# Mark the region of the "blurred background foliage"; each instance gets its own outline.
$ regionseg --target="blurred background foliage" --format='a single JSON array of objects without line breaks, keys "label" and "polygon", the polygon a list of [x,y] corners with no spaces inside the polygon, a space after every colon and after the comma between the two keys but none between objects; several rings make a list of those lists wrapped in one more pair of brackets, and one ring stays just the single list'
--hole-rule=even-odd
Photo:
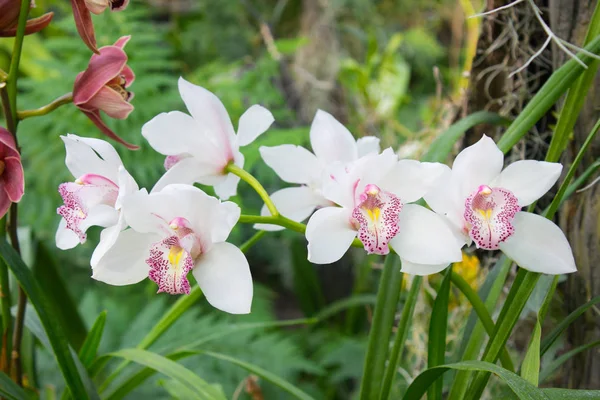
[{"label": "blurred background foliage", "polygon": [[[405,156],[419,156],[436,135],[456,120],[465,31],[463,13],[455,0],[229,0],[133,0],[126,11],[93,16],[99,45],[110,45],[122,35],[133,35],[126,49],[137,78],[132,86],[134,111],[126,121],[106,120],[123,139],[142,146],[136,153],[117,147],[125,165],[141,186],[150,188],[163,172],[163,157],[153,151],[141,137],[141,126],[159,113],[185,108],[176,89],[179,75],[216,93],[225,104],[235,126],[242,112],[257,102],[274,112],[275,126],[244,150],[247,167],[271,193],[283,184],[260,160],[258,146],[288,143],[307,145],[310,123],[317,107],[332,113],[357,136],[376,135]],[[90,121],[71,105],[59,108],[50,118],[31,118],[22,123],[20,136],[27,185],[19,220],[49,251],[48,262],[54,264],[89,328],[99,313],[107,309],[107,322],[100,349],[102,353],[136,345],[176,298],[155,294],[155,284],[147,280],[129,287],[111,287],[90,279],[89,259],[100,232],[91,230],[87,244],[63,253],[54,247],[54,233],[59,220],[55,210],[61,201],[56,189],[60,182],[73,180],[64,164],[64,146],[58,136],[72,133],[83,136],[102,137]],[[333,265],[315,267],[306,262],[305,238],[291,232],[269,234],[248,254],[256,286],[252,315],[235,317],[216,311],[203,300],[175,324],[151,349],[162,354],[242,322],[260,322],[314,316],[330,302],[356,294],[374,292],[372,268],[378,269],[381,259],[352,252]],[[273,329],[255,328],[209,340],[202,346],[251,362],[289,380],[317,398],[349,399],[355,392],[364,356],[370,307],[357,308],[314,326]],[[34,15],[50,10],[55,12],[54,22],[41,34],[26,37],[20,82],[19,109],[36,108],[71,90],[75,76],[86,67],[90,55],[76,33],[68,1],[38,0]],[[425,365],[429,311],[439,280],[426,283],[407,345],[407,353],[401,366],[404,379],[398,379],[396,391],[406,386]],[[220,361],[197,355],[181,362],[208,381],[221,384],[228,397],[254,399],[247,371]],[[60,393],[62,380],[50,353],[38,352],[36,376],[31,369],[28,380],[48,393]],[[129,394],[131,399],[185,398],[185,391],[177,383],[157,375]],[[450,314],[449,350],[457,346],[469,308],[457,293]],[[242,182],[235,199],[247,214],[257,214],[262,204],[257,195]],[[464,278],[477,287],[485,269],[474,256],[461,265]],[[229,241],[240,244],[254,233],[251,226],[237,226]],[[258,386],[266,399],[287,398],[278,389],[258,380]],[[0,68],[7,65],[11,47],[11,39],[0,40]],[[125,377],[141,367],[130,366]]]}]

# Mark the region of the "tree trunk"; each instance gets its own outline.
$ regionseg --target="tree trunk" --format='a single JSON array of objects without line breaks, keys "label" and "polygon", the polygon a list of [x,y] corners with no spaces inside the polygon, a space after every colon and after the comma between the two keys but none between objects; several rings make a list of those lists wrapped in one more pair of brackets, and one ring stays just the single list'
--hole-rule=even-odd
[{"label": "tree trunk", "polygon": [[[581,193],[575,195],[563,206],[560,216],[560,225],[566,233],[574,252],[578,269],[577,273],[569,275],[565,291],[565,303],[568,313],[595,296],[600,295],[600,185],[597,184]],[[549,0],[551,30],[559,37],[571,43],[581,46],[585,37],[597,0]],[[574,357],[565,370],[563,385],[576,388],[600,389],[600,350],[596,348]],[[566,166],[571,163],[593,126],[600,117],[600,76],[597,76],[588,94],[581,113],[574,128],[573,139],[564,156],[563,162]],[[574,348],[600,337],[600,319],[596,312],[592,310],[578,320],[569,330],[568,337],[570,345]],[[586,169],[592,162],[600,157],[600,137],[597,137],[581,163],[580,172]],[[566,55],[555,46],[553,50],[553,64],[556,69],[566,61]]]}]

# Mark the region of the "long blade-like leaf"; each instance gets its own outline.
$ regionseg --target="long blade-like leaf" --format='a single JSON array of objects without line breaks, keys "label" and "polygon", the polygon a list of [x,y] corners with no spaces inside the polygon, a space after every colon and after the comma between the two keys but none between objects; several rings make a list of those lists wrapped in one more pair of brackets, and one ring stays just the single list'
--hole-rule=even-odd
[{"label": "long blade-like leaf", "polygon": [[600,340],[596,340],[596,341],[585,344],[574,349],[568,352],[563,354],[558,357],[545,367],[544,367],[540,373],[539,380],[540,382],[544,382],[551,374],[565,362],[572,357],[584,351],[597,346],[600,346]]},{"label": "long blade-like leaf", "polygon": [[457,363],[439,366],[424,371],[414,380],[408,388],[403,399],[406,400],[419,400],[425,393],[431,384],[439,378],[446,372],[451,369],[459,370],[482,371],[495,374],[504,381],[507,385],[520,399],[539,400],[549,400],[549,398],[544,392],[516,374],[500,367],[494,364],[482,361],[463,361]]},{"label": "long blade-like leaf", "polygon": [[85,367],[89,369],[93,362],[96,356],[97,352],[102,336],[106,320],[106,311],[102,311],[98,316],[84,342],[79,352],[79,358]]},{"label": "long blade-like leaf", "polygon": [[29,400],[30,398],[24,390],[13,381],[4,373],[0,371],[0,397],[4,398],[8,400]]},{"label": "long blade-like leaf", "polygon": [[[448,313],[448,306],[452,271],[450,266],[444,277],[441,285],[434,302],[431,314],[431,319],[429,327],[428,346],[428,357],[427,355],[428,369],[445,363],[446,337]],[[440,376],[428,389],[428,400],[441,400],[443,388],[443,380]]]},{"label": "long blade-like leaf", "polygon": [[58,320],[53,317],[57,313],[54,305],[42,290],[29,268],[25,264],[13,248],[9,245],[5,239],[0,238],[0,254],[27,295],[31,303],[35,308],[46,333],[55,357],[68,387],[69,387],[75,398],[80,399],[86,399],[90,398],[90,394],[86,390],[82,380],[70,351],[66,337],[60,325]]},{"label": "long blade-like leaf", "polygon": [[114,357],[119,357],[153,369],[160,372],[165,375],[184,384],[198,395],[198,399],[205,399],[210,400],[221,399],[225,399],[223,392],[205,381],[188,369],[177,363],[161,355],[145,350],[134,348],[123,349],[110,354]]}]

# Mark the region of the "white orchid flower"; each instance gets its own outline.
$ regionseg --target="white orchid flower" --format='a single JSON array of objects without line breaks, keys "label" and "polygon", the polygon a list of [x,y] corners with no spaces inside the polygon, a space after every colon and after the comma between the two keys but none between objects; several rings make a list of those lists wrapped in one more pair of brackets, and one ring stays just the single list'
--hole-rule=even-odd
[{"label": "white orchid flower", "polygon": [[70,134],[61,137],[65,144],[66,150],[66,166],[76,179],[74,182],[63,183],[59,186],[58,190],[63,199],[64,204],[57,209],[57,213],[62,216],[55,238],[57,247],[64,250],[72,248],[86,241],[86,230],[93,225],[106,228],[101,232],[101,239],[92,256],[91,264],[93,268],[97,261],[115,241],[119,233],[126,225],[123,216],[120,211],[124,198],[138,190],[138,185],[124,167],[118,154],[112,145],[105,141],[91,138],[85,138]]},{"label": "white orchid flower", "polygon": [[189,293],[191,288],[186,275],[191,271],[210,304],[219,309],[230,313],[239,314],[249,313],[253,294],[252,278],[247,260],[239,248],[225,241],[239,218],[241,209],[233,202],[222,202],[191,185],[173,184],[167,186],[160,191],[149,194],[143,189],[125,199],[123,210],[127,222],[131,228],[122,232],[114,246],[102,257],[94,270],[93,278],[112,285],[124,285],[136,283],[147,277],[158,284],[158,291],[173,294]]},{"label": "white orchid flower", "polygon": [[[309,217],[316,208],[333,205],[323,195],[322,191],[324,181],[328,179],[327,171],[333,164],[340,163],[344,165],[348,164],[367,154],[380,152],[379,138],[368,136],[355,140],[350,131],[332,116],[326,112],[318,110],[312,123],[310,131],[310,140],[313,153],[303,147],[289,144],[270,147],[262,146],[259,150],[264,161],[285,182],[302,185],[278,190],[271,195],[271,199],[281,214],[286,217],[295,221],[300,222]],[[266,224],[255,224],[256,229],[273,231],[283,229],[282,227]],[[267,207],[263,206],[261,216],[267,216],[271,215]]]},{"label": "white orchid flower", "polygon": [[224,172],[226,165],[233,163],[242,169],[245,160],[238,148],[249,144],[270,127],[274,120],[272,114],[262,106],[252,105],[240,118],[237,135],[235,134],[231,120],[223,104],[214,94],[181,78],[178,83],[181,96],[191,116],[182,112],[176,111],[161,113],[142,127],[142,134],[156,151],[167,156],[164,165],[167,170],[151,191],[159,191],[170,183],[199,183],[213,186],[217,195],[224,200],[236,194],[240,177]]},{"label": "white orchid flower", "polygon": [[340,259],[357,236],[369,254],[388,254],[390,244],[401,259],[403,272],[416,275],[426,275],[442,271],[449,263],[460,261],[462,243],[458,240],[442,217],[420,205],[408,204],[421,198],[444,171],[446,167],[438,163],[423,163],[413,160],[398,160],[392,149],[387,149],[379,155],[371,154],[346,167],[341,166],[331,173],[331,180],[324,190],[325,196],[341,207],[327,207],[317,210],[309,220],[306,231],[308,243],[308,260],[318,264],[332,263]]},{"label": "white orchid flower", "polygon": [[503,170],[504,155],[492,139],[484,135],[477,143],[463,150],[456,158],[451,169],[447,170],[424,198],[432,209],[438,213],[446,216],[458,237],[467,244],[474,242],[478,248],[493,250],[499,249],[520,266],[531,271],[550,274],[561,274],[577,271],[570,246],[562,230],[551,221],[539,215],[520,211],[522,207],[527,206],[543,196],[555,183],[561,174],[562,164],[530,160],[516,161]]}]

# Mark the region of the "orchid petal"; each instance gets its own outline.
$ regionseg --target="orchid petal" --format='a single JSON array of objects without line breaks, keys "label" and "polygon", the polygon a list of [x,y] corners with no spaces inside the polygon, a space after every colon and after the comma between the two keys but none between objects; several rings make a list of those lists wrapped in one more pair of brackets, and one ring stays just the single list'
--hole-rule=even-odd
[{"label": "orchid petal", "polygon": [[313,263],[320,264],[328,264],[339,260],[346,252],[350,247],[358,232],[350,225],[351,211],[345,208],[329,207],[325,207],[315,212],[308,222],[305,235],[308,241],[308,260]]},{"label": "orchid petal", "polygon": [[81,243],[78,235],[70,229],[68,229],[65,219],[61,218],[58,228],[55,235],[55,239],[57,248],[64,250],[72,249]]},{"label": "orchid petal", "polygon": [[93,253],[91,257],[90,264],[93,270],[97,266],[102,257],[114,246],[118,239],[121,232],[127,225],[124,217],[121,212],[117,223],[102,230],[100,237],[100,240]]},{"label": "orchid petal", "polygon": [[571,273],[577,271],[571,247],[562,230],[550,220],[535,214],[524,212],[518,212],[513,220],[514,232],[510,237],[500,244],[500,248],[509,258],[513,260],[521,267],[533,272],[549,274],[560,274]]},{"label": "orchid petal", "polygon": [[128,59],[126,54],[121,48],[114,46],[106,46],[101,48],[99,55],[94,54],[91,58],[87,69],[77,77],[73,90],[73,102],[77,107],[86,104],[110,81],[119,75],[126,64]]},{"label": "orchid petal", "polygon": [[82,137],[72,134],[67,134],[67,138],[80,142],[85,144],[91,148],[105,161],[112,166],[117,166],[122,164],[122,160],[113,146],[109,143],[104,140],[94,138]]},{"label": "orchid petal", "polygon": [[532,203],[540,198],[551,189],[560,176],[562,169],[562,165],[558,163],[553,163],[531,160],[522,160],[513,163],[503,170],[497,178],[490,186],[503,188],[509,190],[518,198],[519,206],[523,207]]},{"label": "orchid petal", "polygon": [[103,133],[110,138],[124,145],[131,150],[135,150],[139,149],[139,146],[131,144],[121,138],[107,126],[101,118],[98,110],[91,111],[81,110],[96,126]]},{"label": "orchid petal", "polygon": [[[76,179],[86,174],[93,174],[102,176],[116,183],[118,180],[118,166],[122,163],[115,150],[114,156],[111,152],[106,151],[100,152],[89,145],[94,140],[101,142],[97,139],[88,139],[84,141],[83,138],[73,135],[60,136],[65,144],[66,152],[66,157],[65,162],[68,169]],[[99,154],[106,158],[107,159],[100,158]],[[108,143],[104,142],[111,147]]]},{"label": "orchid petal", "polygon": [[263,161],[283,180],[288,183],[307,184],[311,183],[320,177],[321,173],[321,165],[314,154],[303,147],[287,144],[271,147],[261,146],[259,149]]},{"label": "orchid petal", "polygon": [[350,131],[339,122],[330,114],[318,109],[311,126],[310,135],[311,144],[314,152],[318,159],[326,163],[340,162],[344,163],[348,163],[357,159],[357,145]]},{"label": "orchid petal", "polygon": [[380,182],[380,186],[385,190],[395,194],[405,203],[409,203],[414,202],[421,198],[432,189],[434,185],[443,174],[449,172],[450,168],[443,164],[437,163],[423,163],[413,160],[402,159],[398,162],[386,175]]},{"label": "orchid petal", "polygon": [[2,176],[4,183],[4,190],[10,201],[16,203],[20,201],[24,193],[25,188],[24,173],[20,158],[14,157],[4,157],[5,170]]},{"label": "orchid petal", "polygon": [[[328,201],[318,194],[312,189],[306,186],[292,187],[279,190],[270,195],[271,199],[275,205],[280,214],[296,222],[300,222],[309,217],[318,206],[331,205]],[[264,224],[255,224],[253,228],[268,231],[277,231],[285,228],[276,225]],[[264,204],[261,210],[261,216],[269,216],[272,214]]]},{"label": "orchid petal", "polygon": [[430,208],[438,214],[447,218],[456,230],[462,231],[464,227],[464,215],[465,201],[468,195],[464,197],[460,197],[458,185],[453,178],[453,174],[450,170],[446,170],[433,184],[431,188],[423,197]]},{"label": "orchid petal", "polygon": [[6,147],[11,150],[9,155],[13,156],[17,156],[19,155],[14,138],[14,136],[7,130],[1,127],[0,128],[0,144]]},{"label": "orchid petal", "polygon": [[190,115],[177,111],[166,113],[161,113],[145,124],[142,128],[142,134],[144,137],[155,150],[164,155],[176,155],[188,153],[196,154],[197,158],[202,160],[204,163],[222,167],[226,162],[218,148],[202,131],[202,127]]},{"label": "orchid petal", "polygon": [[214,165],[201,162],[197,158],[189,157],[183,159],[175,164],[164,173],[162,177],[158,180],[152,189],[153,193],[161,190],[168,185],[173,184],[192,184],[195,182],[206,184],[217,184],[223,181],[223,177],[220,171],[216,169]]},{"label": "orchid petal", "polygon": [[215,244],[210,251],[201,255],[192,272],[208,302],[217,309],[233,314],[245,314],[250,313],[253,294],[252,278],[247,259],[238,247],[226,242]]},{"label": "orchid petal", "polygon": [[235,143],[236,138],[231,120],[224,106],[217,96],[205,89],[180,78],[178,82],[180,94],[188,110],[193,117],[201,126],[206,135],[214,138],[219,145],[221,152],[227,160],[233,159],[232,148],[232,143]]},{"label": "orchid petal", "polygon": [[423,207],[415,204],[406,204],[399,216],[399,223],[400,229],[397,235],[389,242],[400,257],[413,263],[434,265],[462,261],[461,248],[464,244],[451,230],[445,222],[442,217]]},{"label": "orchid petal", "polygon": [[440,272],[448,267],[449,263],[437,264],[420,264],[414,263],[404,259],[401,259],[401,272],[411,275],[425,276],[434,274]]},{"label": "orchid petal", "polygon": [[95,53],[99,53],[97,47],[93,24],[90,13],[85,3],[85,0],[71,0],[73,12],[76,28],[83,41],[89,49]]},{"label": "orchid petal", "polygon": [[380,146],[380,139],[374,136],[367,136],[359,138],[356,142],[357,150],[357,154],[358,158],[359,158],[371,153],[378,153],[381,151]]},{"label": "orchid petal", "polygon": [[105,283],[118,286],[133,284],[137,283],[148,277],[149,267],[145,260],[149,252],[151,244],[161,239],[156,235],[139,233],[132,229],[122,231],[114,244],[99,260],[93,269],[92,278]]},{"label": "orchid petal", "polygon": [[254,140],[268,129],[274,121],[274,118],[271,112],[265,108],[259,105],[253,105],[240,117],[237,135],[238,145],[241,146],[245,146],[253,142]]},{"label": "orchid petal", "polygon": [[[50,12],[36,18],[28,19],[26,23],[25,35],[28,35],[39,32],[48,26],[52,20],[54,13]],[[16,26],[13,28],[4,30],[0,30],[0,37],[12,37],[16,36],[17,30]]]},{"label": "orchid petal", "polygon": [[0,218],[4,217],[8,211],[12,203],[4,191],[4,183],[0,181]]},{"label": "orchid petal", "polygon": [[85,103],[85,108],[94,109],[98,109],[104,111],[109,117],[117,119],[126,119],[135,108],[119,93],[110,87],[103,86],[98,92]]},{"label": "orchid petal", "polygon": [[502,169],[504,157],[502,152],[497,146],[492,139],[485,135],[475,144],[466,148],[457,155],[452,167],[452,173],[458,184],[459,195],[464,200],[481,185],[489,185],[500,173]]},{"label": "orchid petal", "polygon": [[230,173],[230,174],[226,175],[225,179],[222,181],[213,185],[214,190],[216,195],[222,200],[226,200],[233,196],[237,195],[237,187],[240,180],[240,177],[237,176]]}]

